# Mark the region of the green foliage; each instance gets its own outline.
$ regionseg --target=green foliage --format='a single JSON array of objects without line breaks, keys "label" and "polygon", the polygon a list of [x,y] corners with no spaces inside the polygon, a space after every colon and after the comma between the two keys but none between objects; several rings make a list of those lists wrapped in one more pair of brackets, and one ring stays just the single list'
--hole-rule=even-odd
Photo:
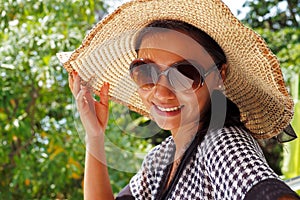
[{"label": "green foliage", "polygon": [[283,28],[290,27],[300,27],[299,13],[300,13],[300,0],[246,0],[244,6],[250,9],[243,21],[249,24],[254,28],[266,28],[272,30],[279,30]]},{"label": "green foliage", "polygon": [[[82,183],[84,167],[84,155],[85,151],[83,139],[78,135],[75,124],[71,94],[68,89],[67,74],[55,56],[57,52],[71,51],[79,46],[86,32],[95,22],[95,13],[103,12],[105,6],[102,1],[56,0],[41,0],[37,1],[23,0],[5,0],[0,3],[1,16],[0,31],[1,46],[0,51],[0,72],[1,80],[0,84],[2,89],[0,99],[0,178],[0,199],[66,199],[82,199]],[[122,130],[111,129],[108,135],[114,135],[119,139],[118,143],[142,150],[151,148],[147,143],[133,144],[133,139],[121,137]],[[129,174],[114,173],[112,182],[115,189],[122,187],[126,183],[117,180],[128,180]]]},{"label": "green foliage", "polygon": [[[297,139],[285,145],[284,157],[282,170],[285,178],[292,178],[296,177],[300,175],[300,140],[298,137]],[[292,125],[295,130],[296,133],[299,137],[300,133],[300,123],[299,125],[300,117],[300,101],[298,101],[295,106],[295,113],[294,118],[292,122]],[[298,194],[300,194],[300,190],[298,190]]]},{"label": "green foliage", "polygon": [[[84,32],[94,21],[94,15],[90,15],[95,10],[93,1],[49,1],[16,1],[1,1],[0,8],[1,12],[0,35],[1,40],[0,57],[0,72],[1,80],[0,84],[2,89],[0,100],[0,138],[1,143],[0,158],[0,199],[17,199],[82,198],[81,182],[83,173],[84,149],[81,141],[75,134],[71,110],[71,96],[67,86],[67,74],[58,62],[55,54],[60,51],[68,51],[78,46],[83,37]],[[99,2],[100,9],[102,4]]]}]

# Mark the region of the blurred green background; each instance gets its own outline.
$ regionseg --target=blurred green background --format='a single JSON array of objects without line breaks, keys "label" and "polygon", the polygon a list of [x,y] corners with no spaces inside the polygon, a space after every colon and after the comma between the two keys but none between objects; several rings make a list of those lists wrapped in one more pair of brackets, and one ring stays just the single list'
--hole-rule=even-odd
[{"label": "blurred green background", "polygon": [[[82,199],[82,192],[85,149],[80,124],[74,112],[74,106],[72,96],[68,88],[67,74],[55,56],[57,52],[71,51],[78,47],[86,34],[93,26],[97,22],[106,15],[112,1],[74,0],[1,0],[0,5],[0,13],[1,17],[0,26],[0,74],[1,78],[0,117],[0,199]],[[247,13],[243,19],[244,23],[253,28],[264,37],[270,47],[280,60],[287,86],[296,103],[293,125],[300,136],[299,77],[300,67],[300,0],[271,0],[267,1],[247,0],[244,5],[247,9]],[[107,145],[106,149],[109,155],[111,181],[114,192],[117,193],[129,180],[141,163],[143,153],[162,140],[168,133],[153,128],[158,134],[151,138],[145,138],[139,133],[142,126],[153,126],[150,122],[125,108],[111,102],[111,115],[107,132],[107,139],[113,145]],[[271,167],[285,179],[300,176],[300,144],[299,139],[285,145],[279,144],[272,139],[264,142],[263,149]]]}]

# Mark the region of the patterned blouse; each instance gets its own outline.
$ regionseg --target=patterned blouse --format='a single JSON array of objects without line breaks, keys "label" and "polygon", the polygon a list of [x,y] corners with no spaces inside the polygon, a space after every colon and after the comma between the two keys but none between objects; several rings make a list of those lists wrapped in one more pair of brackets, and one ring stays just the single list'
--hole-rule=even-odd
[{"label": "patterned blouse", "polygon": [[[268,191],[262,199],[275,199],[273,195],[290,194],[296,196],[294,192],[280,180],[273,170],[269,167],[261,150],[257,142],[248,132],[241,128],[233,126],[234,127],[226,127],[218,130],[210,131],[200,140],[195,139],[186,151],[178,168],[175,176],[172,180],[167,190],[164,190],[172,165],[173,158],[175,151],[175,144],[171,135],[159,145],[154,148],[145,158],[140,170],[131,180],[128,186],[118,195],[117,199],[138,199],[142,200],[173,199],[193,199],[205,200],[216,199],[221,200],[248,199],[253,199],[254,195],[258,195],[260,190]],[[276,188],[276,184],[278,186],[276,190],[271,188]],[[252,190],[256,191],[251,193]]]}]

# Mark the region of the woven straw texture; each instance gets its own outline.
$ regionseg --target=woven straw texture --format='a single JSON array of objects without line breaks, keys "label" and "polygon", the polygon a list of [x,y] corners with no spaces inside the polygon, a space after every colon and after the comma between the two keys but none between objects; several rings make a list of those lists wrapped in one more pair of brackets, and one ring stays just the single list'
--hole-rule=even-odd
[{"label": "woven straw texture", "polygon": [[293,114],[293,102],[287,93],[278,60],[269,49],[262,38],[253,31],[242,24],[236,19],[225,4],[219,0],[136,0],[124,4],[111,14],[97,24],[88,34],[80,47],[71,53],[62,53],[57,55],[68,72],[77,71],[84,81],[89,81],[94,90],[99,90],[103,82],[109,82],[111,87],[109,94],[112,100],[127,106],[131,109],[144,115],[148,115],[148,111],[143,105],[136,91],[137,90],[128,73],[129,64],[136,56],[134,45],[135,36],[141,28],[156,19],[172,19],[185,21],[201,29],[211,36],[222,48],[227,56],[228,68],[225,84],[227,97],[237,104],[241,113],[241,119],[245,125],[253,134],[254,138],[270,138],[280,133],[289,123]]}]

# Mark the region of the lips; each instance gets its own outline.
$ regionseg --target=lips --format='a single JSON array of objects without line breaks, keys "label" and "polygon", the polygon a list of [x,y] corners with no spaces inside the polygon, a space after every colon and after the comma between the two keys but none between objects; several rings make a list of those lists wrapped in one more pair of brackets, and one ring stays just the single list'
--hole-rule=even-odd
[{"label": "lips", "polygon": [[183,106],[182,105],[174,107],[163,107],[156,105],[156,108],[161,111],[164,112],[170,112],[179,111]]},{"label": "lips", "polygon": [[153,110],[156,114],[152,113],[154,114],[153,116],[157,115],[165,117],[172,117],[176,116],[181,113],[183,107],[184,107],[183,105],[177,106],[172,106],[174,107],[168,106],[162,106],[154,105],[154,110]]}]

